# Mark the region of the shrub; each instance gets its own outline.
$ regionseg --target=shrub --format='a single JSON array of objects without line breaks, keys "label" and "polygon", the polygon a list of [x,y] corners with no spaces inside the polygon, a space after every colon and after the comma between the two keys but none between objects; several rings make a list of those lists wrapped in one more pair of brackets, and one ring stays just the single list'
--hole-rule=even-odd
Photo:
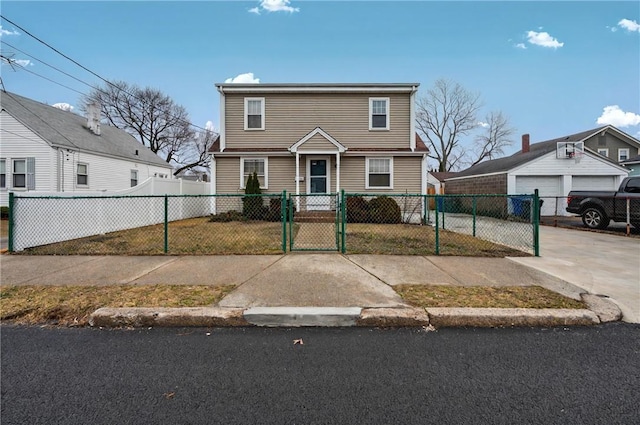
[{"label": "shrub", "polygon": [[367,201],[363,197],[359,196],[350,196],[346,198],[346,208],[347,222],[352,223],[363,223],[367,221],[367,213],[369,206]]},{"label": "shrub", "polygon": [[369,203],[368,214],[368,222],[373,223],[379,223],[392,224],[401,223],[401,212],[400,208],[395,200],[386,196],[381,196],[371,200]]},{"label": "shrub", "polygon": [[[282,221],[281,205],[281,201],[282,202],[280,198],[271,198],[269,208],[267,213],[265,219],[269,221]],[[285,220],[289,220],[289,211],[292,211],[292,215],[296,212],[290,209],[291,199],[286,200]]]},{"label": "shrub", "polygon": [[240,212],[233,210],[227,212],[218,214],[217,215],[211,214],[209,221],[212,222],[222,222],[243,221],[247,220]]},{"label": "shrub", "polygon": [[245,195],[255,195],[253,196],[247,196],[243,197],[243,216],[248,219],[253,220],[260,220],[264,219],[269,209],[263,206],[263,196],[254,196],[261,194],[260,184],[256,173],[254,172],[247,180],[245,188]]},{"label": "shrub", "polygon": [[1,207],[0,208],[0,218],[4,220],[7,220],[9,217],[9,207],[5,206]]}]

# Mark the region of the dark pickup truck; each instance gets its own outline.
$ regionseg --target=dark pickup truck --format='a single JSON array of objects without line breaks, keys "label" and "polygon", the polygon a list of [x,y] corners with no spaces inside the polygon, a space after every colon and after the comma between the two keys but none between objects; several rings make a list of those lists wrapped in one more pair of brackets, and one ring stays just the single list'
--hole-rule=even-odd
[{"label": "dark pickup truck", "polygon": [[[630,223],[636,228],[640,228],[640,176],[635,176],[624,178],[617,192],[605,191],[571,191],[568,195],[568,204],[566,211],[571,213],[581,215],[583,224],[588,228],[603,229],[609,225],[610,221],[627,222],[628,218]],[[629,203],[629,218],[627,215],[627,203]]]}]

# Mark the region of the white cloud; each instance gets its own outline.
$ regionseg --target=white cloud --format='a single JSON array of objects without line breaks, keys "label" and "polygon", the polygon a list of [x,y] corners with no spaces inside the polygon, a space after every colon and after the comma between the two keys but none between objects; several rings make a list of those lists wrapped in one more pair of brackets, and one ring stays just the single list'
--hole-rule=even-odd
[{"label": "white cloud", "polygon": [[214,126],[213,122],[209,120],[209,121],[206,122],[205,127],[206,130],[211,132],[215,132],[216,131]]},{"label": "white cloud", "polygon": [[224,83],[254,83],[256,84],[260,82],[259,78],[254,78],[254,74],[252,73],[243,73],[245,74],[240,74],[235,77],[226,79]]},{"label": "white cloud", "polygon": [[259,6],[247,10],[251,13],[257,14],[259,15],[261,10],[269,12],[286,12],[290,13],[299,12],[300,10],[299,8],[290,6],[290,0],[261,0]]},{"label": "white cloud", "polygon": [[527,49],[526,45],[523,43],[519,43],[515,45],[516,48],[523,49]]},{"label": "white cloud", "polygon": [[546,32],[527,31],[527,39],[530,44],[532,44],[544,47],[556,49],[560,47],[563,47],[564,43],[559,41]]},{"label": "white cloud", "polygon": [[618,26],[627,30],[627,31],[634,32],[640,32],[640,24],[638,24],[635,20],[623,19],[618,22]]},{"label": "white cloud", "polygon": [[597,124],[606,125],[612,125],[618,127],[627,127],[640,125],[640,115],[632,112],[625,112],[617,105],[611,105],[603,108],[603,114],[596,120]]},{"label": "white cloud", "polygon": [[1,25],[0,27],[0,38],[1,36],[10,35],[18,35],[20,34],[16,31],[12,31],[3,29]]},{"label": "white cloud", "polygon": [[25,67],[30,65],[33,66],[33,62],[32,64],[31,60],[25,59],[14,59],[16,60],[11,60],[11,62],[20,66]]},{"label": "white cloud", "polygon": [[65,111],[72,112],[74,108],[73,106],[67,103],[57,103],[52,105],[54,107]]},{"label": "white cloud", "polygon": [[479,126],[485,128],[489,127],[489,124],[481,121],[480,121],[476,124]]}]

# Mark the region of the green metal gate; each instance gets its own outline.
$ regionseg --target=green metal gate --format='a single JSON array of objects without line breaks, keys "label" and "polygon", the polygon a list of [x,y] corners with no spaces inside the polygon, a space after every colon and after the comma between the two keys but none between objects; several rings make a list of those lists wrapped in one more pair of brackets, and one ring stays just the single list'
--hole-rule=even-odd
[{"label": "green metal gate", "polygon": [[340,235],[341,211],[339,199],[339,195],[335,193],[315,193],[311,194],[290,194],[288,200],[289,250],[294,251],[340,251]]}]

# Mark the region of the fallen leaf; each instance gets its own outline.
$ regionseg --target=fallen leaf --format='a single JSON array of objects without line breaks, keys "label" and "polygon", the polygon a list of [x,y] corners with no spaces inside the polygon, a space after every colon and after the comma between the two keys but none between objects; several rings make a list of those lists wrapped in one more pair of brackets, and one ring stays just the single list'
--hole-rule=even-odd
[{"label": "fallen leaf", "polygon": [[430,323],[428,326],[424,326],[422,327],[423,331],[428,332],[434,332],[438,330],[432,325]]},{"label": "fallen leaf", "polygon": [[171,392],[169,393],[165,393],[163,394],[166,399],[171,399],[175,396],[175,392]]},{"label": "fallen leaf", "polygon": [[294,345],[298,344],[300,345],[304,345],[303,339],[294,339],[293,341]]}]

